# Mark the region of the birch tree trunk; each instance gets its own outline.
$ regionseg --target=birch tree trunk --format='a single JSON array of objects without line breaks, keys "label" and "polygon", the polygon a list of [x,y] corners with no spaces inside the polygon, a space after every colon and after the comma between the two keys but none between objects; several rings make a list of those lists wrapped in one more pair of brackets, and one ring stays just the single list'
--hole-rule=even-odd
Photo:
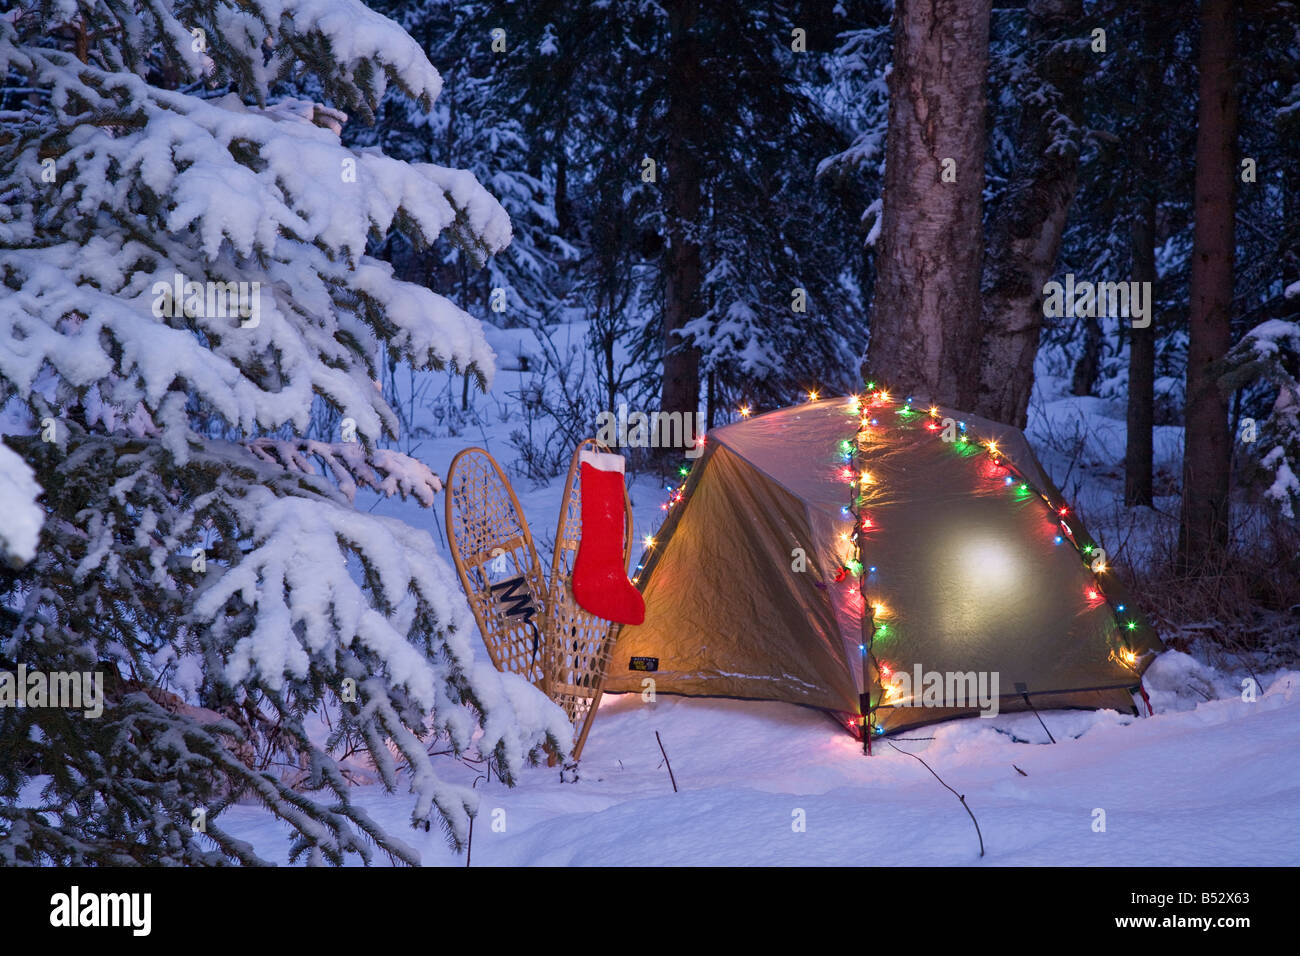
[{"label": "birch tree trunk", "polygon": [[918,397],[967,408],[976,391],[985,142],[985,87],[987,74],[990,0],[896,0],[893,18],[893,67],[888,81],[890,98],[882,218],[877,275],[864,377],[880,379]]}]

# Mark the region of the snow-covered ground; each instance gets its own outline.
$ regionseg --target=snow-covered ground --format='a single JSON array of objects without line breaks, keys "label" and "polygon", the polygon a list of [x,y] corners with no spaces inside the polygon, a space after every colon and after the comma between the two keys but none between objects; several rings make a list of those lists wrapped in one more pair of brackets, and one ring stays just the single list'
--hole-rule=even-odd
[{"label": "snow-covered ground", "polygon": [[[558,768],[530,768],[513,790],[496,781],[478,784],[483,800],[473,838],[470,865],[1137,865],[1296,865],[1300,859],[1300,671],[1273,674],[1255,703],[1245,703],[1225,679],[1218,682],[1225,699],[1191,701],[1190,681],[1201,687],[1207,675],[1189,657],[1172,651],[1152,668],[1147,681],[1157,716],[1141,719],[1109,712],[1041,712],[1058,743],[1051,745],[1031,713],[953,721],[903,734],[895,746],[919,756],[966,799],[982,832],[987,855],[980,859],[975,829],[959,802],[916,760],[881,744],[871,758],[821,714],[794,705],[662,697],[649,705],[633,694],[607,697],[595,722],[576,783],[561,782]],[[464,865],[437,833],[415,834],[405,827],[410,797],[364,786],[354,797],[375,819],[419,848],[426,865]],[[285,830],[256,808],[239,806],[223,815],[224,824],[272,859],[286,856]],[[449,761],[445,772],[469,783],[476,773]],[[656,739],[659,732],[680,792],[674,792]],[[1097,831],[1098,810],[1104,811],[1105,832]]]},{"label": "snow-covered ground", "polygon": [[[563,782],[558,768],[530,767],[512,789],[495,780],[477,782],[482,801],[473,836],[471,865],[749,865],[989,865],[1249,865],[1300,864],[1300,671],[1264,673],[1256,701],[1242,700],[1242,675],[1215,671],[1183,653],[1167,652],[1145,676],[1156,715],[1147,719],[1107,712],[1041,712],[1057,743],[1051,745],[1032,713],[959,720],[910,731],[865,758],[859,745],[823,714],[792,705],[663,697],[650,704],[633,695],[606,696],[590,735],[577,782]],[[1048,397],[1033,412],[1029,433],[1039,449],[1082,422],[1090,477],[1077,488],[1104,497],[1107,469],[1122,458],[1123,426],[1097,400]],[[507,437],[515,425],[496,414],[523,378],[504,355],[492,395],[475,397],[479,421],[457,437],[426,440],[415,454],[443,476],[454,452],[469,445],[484,445],[505,464],[516,457]],[[415,833],[407,826],[411,797],[361,785],[353,798],[392,834],[404,834],[428,865],[465,865],[437,833]],[[271,859],[287,860],[287,830],[255,805],[239,805],[222,815],[223,825]],[[546,567],[560,501],[559,480],[546,484],[514,480]],[[658,527],[664,493],[659,482],[643,476],[631,484],[638,538]],[[441,539],[442,500],[432,512],[412,503],[358,498],[359,506],[399,517]],[[920,757],[967,801],[979,824],[987,853],[980,859],[975,828],[959,802],[909,753]],[[1181,435],[1164,428],[1157,437],[1157,464],[1176,462]],[[480,770],[447,757],[440,770],[447,778],[471,784]],[[662,739],[680,792],[675,793],[655,733]],[[1049,448],[1043,462],[1071,492]],[[491,335],[499,354],[511,335]]]}]

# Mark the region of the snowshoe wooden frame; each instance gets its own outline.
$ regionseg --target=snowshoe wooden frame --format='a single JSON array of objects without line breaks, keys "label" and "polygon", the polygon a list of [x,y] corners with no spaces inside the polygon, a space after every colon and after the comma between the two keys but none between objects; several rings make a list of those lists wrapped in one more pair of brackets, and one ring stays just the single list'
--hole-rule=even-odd
[{"label": "snowshoe wooden frame", "polygon": [[[452,559],[490,656],[497,669],[519,674],[536,685],[563,709],[576,731],[573,760],[580,758],[602,695],[613,646],[619,627],[582,609],[572,595],[572,577],[581,535],[580,455],[583,450],[609,452],[608,446],[589,438],[576,447],[567,476],[557,528],[549,584],[543,574],[524,513],[505,474],[490,453],[480,447],[465,448],[451,460],[445,486],[445,518]],[[633,517],[629,498],[625,489],[624,565],[629,566],[632,548]]]},{"label": "snowshoe wooden frame", "polygon": [[[581,533],[580,457],[583,450],[609,452],[610,448],[592,438],[579,443],[571,460],[557,525],[547,604],[546,680],[549,695],[563,709],[573,725],[576,735],[573,757],[576,761],[580,756],[600,702],[614,642],[619,626],[585,611],[573,597],[572,579]],[[624,566],[628,567],[632,551],[633,514],[625,487]]]},{"label": "snowshoe wooden frame", "polygon": [[499,670],[520,674],[546,692],[546,605],[548,590],[524,513],[508,480],[490,452],[473,446],[458,453],[449,465],[445,489],[445,516],[448,539],[456,569],[492,661]]}]

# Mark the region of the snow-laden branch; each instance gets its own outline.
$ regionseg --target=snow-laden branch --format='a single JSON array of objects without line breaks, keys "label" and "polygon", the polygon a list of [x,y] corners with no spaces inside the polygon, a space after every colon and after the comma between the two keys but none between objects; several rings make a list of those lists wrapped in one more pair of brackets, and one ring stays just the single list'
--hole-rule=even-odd
[{"label": "snow-laden branch", "polygon": [[3,516],[0,526],[0,560],[21,564],[31,561],[35,555],[39,532],[44,519],[44,513],[36,502],[41,490],[30,467],[17,455],[0,443],[0,512]]}]

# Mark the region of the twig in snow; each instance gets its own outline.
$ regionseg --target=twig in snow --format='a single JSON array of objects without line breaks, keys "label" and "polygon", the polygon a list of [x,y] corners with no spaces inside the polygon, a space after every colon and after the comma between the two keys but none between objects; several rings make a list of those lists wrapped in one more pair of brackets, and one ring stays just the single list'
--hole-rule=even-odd
[{"label": "twig in snow", "polygon": [[[1246,669],[1251,678],[1255,683],[1257,690],[1262,693],[1263,689],[1263,685],[1255,673],[1249,662],[1236,649],[1230,651]],[[1241,642],[1234,639],[1230,639],[1231,644],[1244,651],[1245,649],[1241,644]]]},{"label": "twig in snow", "polygon": [[1022,769],[1017,766],[1013,764],[1013,768],[1022,776],[1028,776],[1027,772],[1023,771]]},{"label": "twig in snow", "polygon": [[[469,830],[467,839],[466,854],[466,867],[470,867],[472,849],[473,826],[475,817],[470,815]],[[479,775],[472,783],[472,789],[475,789],[479,781],[484,779],[484,775]],[[487,779],[490,783],[490,764],[489,767],[489,775]]]},{"label": "twig in snow", "polygon": [[658,731],[655,731],[657,741],[669,773],[674,792],[678,792],[678,790],[671,766]]},{"label": "twig in snow", "polygon": [[982,858],[985,854],[982,836],[977,820],[967,804],[964,795],[960,794],[942,780],[934,770],[920,757],[896,747],[892,741],[885,740],[893,749],[916,759],[947,789],[957,797],[974,823],[976,829],[980,847],[980,854]]}]

